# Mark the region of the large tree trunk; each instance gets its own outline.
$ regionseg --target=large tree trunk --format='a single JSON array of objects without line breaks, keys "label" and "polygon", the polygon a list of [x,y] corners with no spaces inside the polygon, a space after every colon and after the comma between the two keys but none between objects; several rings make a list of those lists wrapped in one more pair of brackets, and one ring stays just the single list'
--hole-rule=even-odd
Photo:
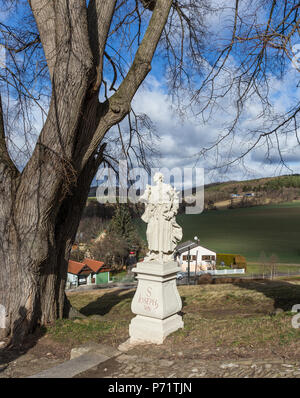
[{"label": "large tree trunk", "polygon": [[[86,201],[90,184],[102,159],[103,146],[97,158],[91,159],[79,177],[77,183],[61,202],[56,217],[39,231],[36,230],[36,225],[32,224],[32,230],[25,231],[27,236],[35,236],[35,242],[31,244],[24,239],[20,240],[18,235],[24,232],[16,227],[15,219],[22,219],[22,214],[13,216],[16,196],[12,193],[11,198],[4,203],[2,208],[8,217],[1,217],[1,221],[4,221],[5,227],[2,231],[0,251],[2,260],[0,278],[0,301],[5,307],[7,315],[5,331],[2,328],[2,337],[12,336],[14,345],[21,344],[24,337],[39,325],[46,325],[64,316],[68,316],[69,304],[65,294],[65,288],[69,255]],[[41,253],[36,258],[32,257],[34,252]],[[42,240],[42,248],[40,244]]]},{"label": "large tree trunk", "polygon": [[128,114],[132,98],[149,71],[152,58],[170,9],[172,0],[158,0],[149,25],[131,68],[116,93],[103,103],[99,102],[98,97],[101,81],[104,49],[116,0],[92,0],[86,10],[86,0],[55,0],[29,0],[31,7],[39,28],[52,83],[52,98],[47,118],[31,158],[22,172],[18,171],[9,156],[5,141],[2,109],[0,105],[0,278],[0,303],[6,309],[6,328],[0,330],[3,336],[9,336],[14,345],[22,344],[24,337],[39,325],[47,325],[66,314],[65,286],[69,254],[86,201],[90,184],[102,160],[104,146],[101,142],[107,131]]}]

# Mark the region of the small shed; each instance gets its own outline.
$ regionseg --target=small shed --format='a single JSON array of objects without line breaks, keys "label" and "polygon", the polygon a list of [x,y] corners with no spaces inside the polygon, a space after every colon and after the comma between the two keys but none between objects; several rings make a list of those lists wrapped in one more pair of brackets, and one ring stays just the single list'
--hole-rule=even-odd
[{"label": "small shed", "polygon": [[190,262],[190,272],[194,272],[205,271],[211,269],[215,269],[216,265],[216,252],[199,245],[199,244],[195,242],[190,240],[179,244],[176,248],[176,257],[177,261],[183,272],[188,272],[188,265]]},{"label": "small shed", "polygon": [[111,269],[105,266],[104,262],[99,261],[87,258],[81,261],[83,262],[78,262],[73,260],[69,260],[68,269],[68,277],[67,281],[71,284],[76,286],[83,285],[101,284],[110,282],[110,273]]}]

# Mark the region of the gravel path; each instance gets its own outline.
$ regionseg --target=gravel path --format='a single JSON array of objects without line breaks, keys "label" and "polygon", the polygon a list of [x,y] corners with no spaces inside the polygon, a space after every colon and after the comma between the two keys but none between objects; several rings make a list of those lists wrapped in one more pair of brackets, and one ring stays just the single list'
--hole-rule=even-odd
[{"label": "gravel path", "polygon": [[300,378],[300,361],[287,361],[270,359],[260,360],[253,360],[217,361],[194,360],[184,361],[175,361],[163,359],[154,362],[150,361],[148,357],[141,357],[137,355],[122,354],[118,357],[110,360],[77,376],[80,378],[105,378],[107,377],[112,378],[186,378],[237,378]]},{"label": "gravel path", "polygon": [[[122,354],[78,375],[77,378],[300,378],[300,359],[288,360],[270,358],[262,360],[256,358],[244,359],[219,360],[209,359],[198,359],[184,358],[180,351],[174,360],[166,359],[158,359],[150,358],[149,355],[133,355],[129,352]],[[27,353],[16,360],[6,364],[2,363],[0,367],[0,378],[6,377],[13,378],[26,377],[45,369],[50,368],[63,362],[63,359],[53,357],[50,353],[43,358],[37,358],[33,355]]]}]

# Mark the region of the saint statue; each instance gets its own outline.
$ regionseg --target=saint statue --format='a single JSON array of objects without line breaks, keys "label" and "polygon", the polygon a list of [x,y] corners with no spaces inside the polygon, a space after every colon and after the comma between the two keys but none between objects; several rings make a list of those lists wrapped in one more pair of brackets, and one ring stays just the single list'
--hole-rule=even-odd
[{"label": "saint statue", "polygon": [[146,231],[149,250],[144,260],[146,262],[157,260],[161,263],[170,261],[174,261],[174,250],[178,243],[182,238],[182,229],[176,222],[176,217],[179,207],[179,196],[175,189],[173,189],[171,185],[163,183],[163,177],[162,173],[155,173],[154,178],[155,186],[150,186],[147,184],[144,194],[140,197],[140,201],[145,203],[145,211],[141,218],[148,224]]}]

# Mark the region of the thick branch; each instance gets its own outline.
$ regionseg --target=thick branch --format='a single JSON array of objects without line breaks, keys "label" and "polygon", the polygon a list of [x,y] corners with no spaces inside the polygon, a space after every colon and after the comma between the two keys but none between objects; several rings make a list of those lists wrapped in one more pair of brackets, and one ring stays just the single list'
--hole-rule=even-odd
[{"label": "thick branch", "polygon": [[85,164],[96,149],[106,133],[111,127],[119,122],[127,115],[130,110],[130,105],[134,95],[145,78],[151,69],[151,62],[158,43],[167,20],[170,9],[172,4],[172,0],[157,0],[152,16],[142,41],[137,51],[133,62],[126,76],[116,92],[103,106],[103,115],[100,119],[98,127],[87,151],[82,161],[81,168],[83,168]]},{"label": "thick branch", "polygon": [[156,3],[156,0],[141,0],[141,2],[145,8],[151,10],[149,11],[153,11]]},{"label": "thick branch", "polygon": [[91,50],[92,50],[94,61],[97,71],[97,81],[96,79],[94,90],[97,91],[101,85],[103,73],[103,57],[107,39],[116,3],[116,0],[91,0],[88,7],[88,27]]},{"label": "thick branch", "polygon": [[137,90],[151,69],[151,62],[164,27],[167,21],[168,15],[172,4],[172,0],[157,0],[154,11],[145,34],[136,54],[132,65],[117,92],[114,96],[126,98],[131,102],[131,101]]},{"label": "thick branch", "polygon": [[[47,222],[47,217],[51,217],[51,212],[55,210],[55,204],[63,199],[64,194],[76,178],[76,172],[73,166],[73,153],[83,109],[91,82],[94,74],[94,70],[88,37],[86,6],[85,0],[74,0],[70,3],[65,0],[57,0],[55,4],[56,22],[56,41],[57,45],[56,64],[53,71],[52,86],[52,97],[48,115],[31,158],[24,169],[18,190],[18,210],[28,215],[27,219],[22,222],[29,225]],[[30,206],[29,199],[35,201],[35,207]]]},{"label": "thick branch", "polygon": [[52,81],[54,67],[56,60],[56,52],[55,29],[55,25],[56,19],[54,5],[54,0],[28,0],[31,8],[38,28],[46,59],[49,70],[50,77]]}]

